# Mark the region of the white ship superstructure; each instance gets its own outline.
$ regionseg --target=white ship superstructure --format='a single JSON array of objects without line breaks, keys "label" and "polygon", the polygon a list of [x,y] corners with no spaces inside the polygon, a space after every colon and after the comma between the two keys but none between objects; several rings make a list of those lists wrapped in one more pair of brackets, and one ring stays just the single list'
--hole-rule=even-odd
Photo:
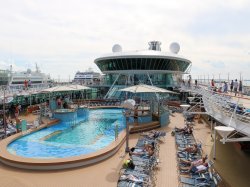
[{"label": "white ship superstructure", "polygon": [[89,69],[88,71],[82,72],[78,71],[75,75],[73,82],[75,82],[81,84],[94,84],[100,81],[102,76],[100,73],[96,72],[92,71],[94,70]]},{"label": "white ship superstructure", "polygon": [[27,71],[17,72],[11,72],[10,80],[8,84],[10,87],[15,86],[23,86],[25,81],[25,80],[31,83],[31,85],[38,85],[45,84],[53,82],[52,81],[49,74],[48,76],[47,74],[41,72],[37,66],[36,67],[36,71],[31,71],[31,69],[27,69]]}]

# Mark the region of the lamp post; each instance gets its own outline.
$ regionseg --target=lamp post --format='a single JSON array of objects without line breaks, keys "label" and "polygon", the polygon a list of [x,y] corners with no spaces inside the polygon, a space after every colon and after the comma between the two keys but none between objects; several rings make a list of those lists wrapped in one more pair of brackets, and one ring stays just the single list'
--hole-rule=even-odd
[{"label": "lamp post", "polygon": [[123,112],[125,117],[126,133],[126,144],[125,151],[126,153],[130,151],[129,146],[129,133],[128,118],[130,114],[132,108],[133,109],[134,109],[135,103],[136,102],[132,99],[129,99],[125,100],[121,106],[124,108],[124,112]]},{"label": "lamp post", "polygon": [[129,146],[129,130],[128,119],[129,115],[128,117],[129,113],[128,108],[126,112],[125,110],[125,117],[126,131],[126,143],[125,152],[128,153],[130,151]]},{"label": "lamp post", "polygon": [[5,109],[5,88],[3,85],[3,123],[5,135],[6,138],[6,122]]},{"label": "lamp post", "polygon": [[188,109],[191,105],[186,104],[183,104],[179,106],[183,109],[183,115],[186,120],[187,115],[187,111]]}]

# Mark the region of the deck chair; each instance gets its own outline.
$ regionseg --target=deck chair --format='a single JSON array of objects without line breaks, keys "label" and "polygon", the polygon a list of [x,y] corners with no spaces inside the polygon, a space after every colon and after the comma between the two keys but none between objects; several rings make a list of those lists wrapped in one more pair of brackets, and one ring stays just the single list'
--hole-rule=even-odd
[{"label": "deck chair", "polygon": [[133,175],[135,177],[144,179],[146,181],[148,178],[149,180],[150,175],[146,173],[142,172],[144,171],[139,171],[127,169],[121,174],[126,175]]},{"label": "deck chair", "polygon": [[33,123],[35,128],[37,128],[39,125],[39,121],[37,120],[36,119]]},{"label": "deck chair", "polygon": [[218,185],[222,180],[222,179],[218,173],[214,173],[216,174],[213,174],[213,177],[214,187],[217,187]]},{"label": "deck chair", "polygon": [[137,184],[131,181],[118,181],[117,187],[143,187],[143,184]]},{"label": "deck chair", "polygon": [[122,180],[131,181],[137,183],[143,183],[144,181],[145,180],[141,177],[135,177],[134,175],[128,174],[130,175],[121,175],[119,179],[121,181]]},{"label": "deck chair", "polygon": [[205,178],[200,177],[202,178],[194,178],[180,177],[180,182],[186,184],[188,184],[194,186],[208,186],[210,187],[210,182]]},{"label": "deck chair", "polygon": [[4,139],[5,137],[5,136],[4,132],[0,132],[0,139]]}]

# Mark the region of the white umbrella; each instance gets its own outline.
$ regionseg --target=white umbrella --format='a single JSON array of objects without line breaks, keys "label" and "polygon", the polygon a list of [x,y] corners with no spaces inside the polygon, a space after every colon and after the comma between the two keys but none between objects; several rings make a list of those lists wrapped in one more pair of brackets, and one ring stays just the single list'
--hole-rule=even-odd
[{"label": "white umbrella", "polygon": [[[71,87],[75,89],[80,91],[92,89],[89,87],[77,84],[72,84],[74,85],[69,85],[69,87]],[[81,93],[83,99],[83,94],[81,91]],[[80,99],[79,98],[79,100],[80,100]]]},{"label": "white umbrella", "polygon": [[65,85],[61,86],[57,86],[50,88],[45,89],[40,92],[43,93],[48,93],[55,92],[70,91],[76,91],[90,89],[90,88],[85,86],[79,85]]},{"label": "white umbrella", "polygon": [[74,84],[72,85],[68,85],[68,86],[77,90],[81,90],[92,89],[89,87],[81,85],[77,85],[76,83],[76,85]]},{"label": "white umbrella", "polygon": [[179,94],[175,92],[173,92],[168,90],[153,86],[142,84],[138,84],[140,85],[136,85],[129,87],[118,90],[121,91],[136,93],[164,93],[175,94]]},{"label": "white umbrella", "polygon": [[2,96],[0,98],[0,104],[6,103],[7,104],[12,102],[14,98],[11,96],[4,96],[6,97]]},{"label": "white umbrella", "polygon": [[42,90],[41,89],[41,93],[50,93],[55,92],[70,91],[76,91],[78,90],[72,87],[67,86],[63,85],[65,86],[57,86],[49,88]]}]

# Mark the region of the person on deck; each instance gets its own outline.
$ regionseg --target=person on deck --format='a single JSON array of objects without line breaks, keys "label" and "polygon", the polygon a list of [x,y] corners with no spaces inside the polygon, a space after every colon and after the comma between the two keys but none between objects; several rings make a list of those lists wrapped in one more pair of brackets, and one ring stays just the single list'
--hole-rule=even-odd
[{"label": "person on deck", "polygon": [[199,145],[195,144],[194,145],[189,147],[183,148],[182,147],[180,151],[183,152],[193,153],[197,153],[198,151],[198,146]]},{"label": "person on deck", "polygon": [[192,165],[189,167],[182,167],[179,169],[184,170],[185,170],[192,173],[201,173],[207,171],[208,167],[208,163],[203,163],[203,164],[196,166],[192,166]]},{"label": "person on deck", "polygon": [[16,122],[16,129],[17,133],[21,131],[21,120],[17,117],[15,118]]},{"label": "person on deck", "polygon": [[135,106],[134,111],[134,120],[135,124],[138,124],[138,106]]},{"label": "person on deck", "polygon": [[206,162],[207,158],[207,155],[205,156],[200,159],[194,160],[196,161],[191,161],[184,159],[180,159],[180,162],[190,166],[197,166],[202,164]]},{"label": "person on deck", "polygon": [[175,127],[175,132],[183,132],[185,134],[192,134],[193,130],[193,127],[189,124],[187,123],[184,128],[179,128]]},{"label": "person on deck", "polygon": [[237,94],[238,88],[238,84],[237,79],[235,79],[234,83],[233,87],[234,86],[235,97]]},{"label": "person on deck", "polygon": [[243,88],[242,81],[240,79],[239,86],[239,96],[243,97],[241,96],[243,96],[243,92],[242,94]]},{"label": "person on deck", "polygon": [[27,90],[28,88],[28,82],[25,78],[24,85],[24,89]]},{"label": "person on deck", "polygon": [[19,115],[19,105],[16,105],[15,108],[15,117],[17,118]]},{"label": "person on deck", "polygon": [[129,155],[131,156],[132,155],[140,156],[145,157],[143,156],[149,157],[153,155],[154,153],[154,148],[152,146],[148,146],[146,150],[145,151],[135,152],[130,151]]},{"label": "person on deck", "polygon": [[28,82],[28,87],[32,87],[31,86],[32,83],[30,79]]},{"label": "person on deck", "polygon": [[215,84],[213,78],[211,81],[211,86],[213,90],[215,86]]},{"label": "person on deck", "polygon": [[230,84],[230,91],[232,94],[234,83],[233,79]]},{"label": "person on deck", "polygon": [[226,81],[224,81],[223,90],[224,93],[227,93],[228,91],[228,86]]}]

